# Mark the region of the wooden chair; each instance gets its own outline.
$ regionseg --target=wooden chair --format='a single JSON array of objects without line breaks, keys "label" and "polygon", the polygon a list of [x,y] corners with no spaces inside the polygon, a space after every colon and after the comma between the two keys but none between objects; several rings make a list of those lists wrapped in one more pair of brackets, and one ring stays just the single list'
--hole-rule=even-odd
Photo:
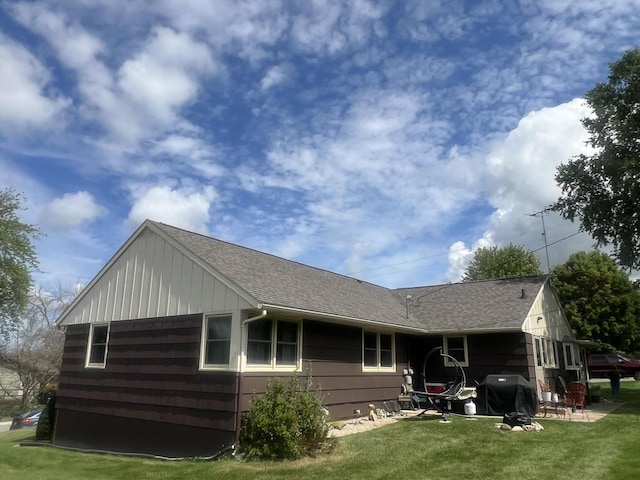
[{"label": "wooden chair", "polygon": [[567,407],[575,411],[580,410],[584,419],[586,415],[588,421],[588,414],[585,408],[586,394],[587,391],[586,386],[579,382],[571,382],[567,385],[567,389],[565,397],[565,402]]}]

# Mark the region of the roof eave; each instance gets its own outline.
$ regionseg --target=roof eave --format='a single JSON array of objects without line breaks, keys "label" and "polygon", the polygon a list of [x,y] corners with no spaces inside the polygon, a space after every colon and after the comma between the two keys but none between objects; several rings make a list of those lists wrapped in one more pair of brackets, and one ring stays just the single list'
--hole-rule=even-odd
[{"label": "roof eave", "polygon": [[327,321],[333,323],[338,323],[361,326],[365,326],[389,329],[400,332],[425,334],[431,332],[425,328],[394,324],[392,323],[335,314],[279,305],[274,304],[262,303],[262,308],[275,313],[281,312],[290,314],[292,313],[312,319]]},{"label": "roof eave", "polygon": [[508,332],[512,333],[523,332],[523,330],[519,327],[505,327],[501,328],[477,328],[455,329],[429,330],[429,334],[450,335],[458,335],[479,334],[502,333]]}]

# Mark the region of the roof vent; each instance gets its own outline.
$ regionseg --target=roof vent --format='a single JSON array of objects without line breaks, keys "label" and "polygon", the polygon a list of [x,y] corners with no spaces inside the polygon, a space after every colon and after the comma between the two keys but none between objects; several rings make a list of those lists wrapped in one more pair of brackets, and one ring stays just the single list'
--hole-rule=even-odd
[{"label": "roof vent", "polygon": [[526,295],[524,287],[522,290],[521,288],[521,297],[519,297],[523,299],[526,298]]}]

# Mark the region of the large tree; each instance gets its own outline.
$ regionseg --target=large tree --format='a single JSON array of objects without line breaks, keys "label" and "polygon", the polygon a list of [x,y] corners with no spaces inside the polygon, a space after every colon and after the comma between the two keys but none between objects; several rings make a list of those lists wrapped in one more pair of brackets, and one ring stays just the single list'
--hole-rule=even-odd
[{"label": "large tree", "polygon": [[573,253],[566,262],[553,268],[552,275],[554,286],[562,303],[569,322],[577,338],[592,340],[600,344],[603,350],[618,350],[633,354],[640,351],[640,294],[628,276],[608,254],[596,251]]},{"label": "large tree", "polygon": [[18,217],[17,213],[22,207],[23,196],[10,189],[0,190],[0,337],[7,334],[28,302],[28,296],[31,283],[31,272],[38,267],[37,255],[31,240],[38,239],[39,231],[37,227],[22,222]]},{"label": "large tree", "polygon": [[[64,340],[64,334],[53,325],[66,306],[70,304],[77,295],[80,290],[58,286],[54,291],[48,291],[39,287],[32,290],[28,298],[28,303],[18,321],[15,328],[11,329],[6,343],[0,345],[0,362],[18,375],[22,386],[22,396],[18,399],[24,408],[40,390],[48,384],[57,382],[61,363]],[[0,394],[3,387],[0,381]]]},{"label": "large tree", "polygon": [[562,194],[555,204],[555,208],[563,217],[572,221],[579,219],[581,229],[590,233],[599,245],[612,245],[617,263],[627,269],[638,269],[640,265],[640,218],[638,206],[640,202],[640,51],[636,48],[624,53],[619,60],[610,64],[610,74],[607,83],[599,83],[586,94],[586,101],[594,114],[581,120],[589,135],[588,144],[594,149],[591,155],[582,154],[572,158],[568,163],[559,165],[555,180],[562,189]]},{"label": "large tree", "polygon": [[473,258],[467,267],[463,276],[463,281],[475,281],[541,274],[540,263],[536,256],[532,253],[527,251],[521,246],[511,244],[500,248],[496,246],[487,248],[481,248],[475,251]]}]

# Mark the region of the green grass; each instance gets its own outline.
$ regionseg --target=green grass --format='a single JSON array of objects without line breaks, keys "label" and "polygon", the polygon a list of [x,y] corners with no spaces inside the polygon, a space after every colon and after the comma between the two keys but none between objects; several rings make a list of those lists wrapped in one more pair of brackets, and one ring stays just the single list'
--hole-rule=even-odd
[{"label": "green grass", "polygon": [[[343,480],[358,479],[421,478],[535,479],[555,477],[608,480],[637,479],[640,468],[640,382],[622,382],[622,399],[624,405],[597,422],[585,423],[540,419],[545,431],[528,433],[503,432],[494,428],[495,419],[479,418],[473,422],[454,417],[451,424],[441,424],[437,416],[405,420],[371,431],[340,438],[333,452],[316,458],[284,462],[243,462],[228,458],[213,462],[180,461],[176,462],[77,453],[43,447],[20,447],[19,442],[33,436],[33,430],[0,433],[0,480],[59,479],[192,479],[273,479],[302,478],[306,480],[339,478]],[[603,384],[603,392],[608,392],[608,385]]]}]

